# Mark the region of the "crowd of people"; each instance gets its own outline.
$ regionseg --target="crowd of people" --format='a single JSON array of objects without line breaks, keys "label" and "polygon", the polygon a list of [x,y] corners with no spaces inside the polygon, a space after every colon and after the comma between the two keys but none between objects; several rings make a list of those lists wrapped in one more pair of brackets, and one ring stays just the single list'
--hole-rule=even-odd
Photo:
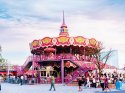
[{"label": "crowd of people", "polygon": [[15,76],[17,75],[11,75],[3,76],[1,75],[2,80],[1,81],[1,82],[5,82],[13,84],[20,84],[21,85],[26,84],[30,84],[37,83],[38,82],[36,77],[31,75],[21,75]]},{"label": "crowd of people", "polygon": [[[27,85],[40,84],[50,84],[51,82],[51,77],[45,77],[47,76],[41,77],[36,76],[38,75],[30,75],[24,74],[26,75],[17,75],[19,76],[14,75],[4,76],[1,75],[2,80],[1,81],[1,82],[5,82],[13,84]],[[56,78],[55,80],[56,82],[58,78]]]},{"label": "crowd of people", "polygon": [[109,91],[107,90],[111,91],[109,84],[115,85],[116,89],[120,89],[122,86],[122,82],[125,82],[125,74],[119,74],[115,72],[111,74],[110,73],[106,73],[99,75],[95,75],[97,76],[93,75],[90,71],[89,74],[81,76],[79,76],[77,80],[78,80],[78,84],[79,88],[78,91],[82,91],[83,87],[87,88],[88,86],[88,88],[95,87],[93,88],[101,87],[102,89],[102,91]]},{"label": "crowd of people", "polygon": [[[122,83],[125,83],[125,74],[121,74],[121,73],[118,74],[117,72],[109,73],[104,73],[100,75],[98,74],[93,74],[92,70],[91,72],[90,70],[89,72],[81,76],[80,74],[78,78],[77,77],[78,87],[78,91],[82,91],[84,86],[84,88],[90,88],[92,87],[95,88],[101,87],[102,89],[102,91],[109,91],[107,90],[111,91],[111,86],[108,85],[112,85],[110,84],[115,85],[116,89],[121,89],[122,85]],[[25,75],[18,76],[10,75],[5,77],[1,75],[0,76],[0,82],[6,82],[14,84],[21,84],[19,85],[28,84],[33,84],[38,82],[38,79],[30,75],[31,76]],[[55,91],[55,84],[54,86],[55,80],[54,76],[51,77],[51,83],[50,81],[51,85],[50,90],[53,88]],[[0,89],[1,91],[1,86]]]},{"label": "crowd of people", "polygon": [[[21,84],[19,85],[28,84],[32,84],[37,83],[37,79],[34,77],[32,77],[27,75],[13,76],[15,75],[4,76],[0,75],[0,92],[1,90],[1,82],[5,82],[15,84]],[[55,78],[53,74],[51,77],[51,78],[50,82],[51,80],[50,84],[51,84],[49,91],[51,91],[53,87],[54,91],[56,90],[55,87]]]}]

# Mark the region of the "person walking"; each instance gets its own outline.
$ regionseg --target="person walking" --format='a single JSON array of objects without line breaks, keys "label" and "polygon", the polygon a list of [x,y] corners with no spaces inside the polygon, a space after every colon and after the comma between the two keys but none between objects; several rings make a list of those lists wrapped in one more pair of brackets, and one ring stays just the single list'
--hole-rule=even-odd
[{"label": "person walking", "polygon": [[20,78],[20,85],[23,85],[23,81],[24,79],[23,74]]},{"label": "person walking", "polygon": [[81,89],[82,83],[82,78],[80,76],[78,79],[78,85],[79,87],[78,91],[82,91],[82,87]]},{"label": "person walking", "polygon": [[1,75],[0,76],[0,92],[1,90],[1,85],[2,79],[3,79]]},{"label": "person walking", "polygon": [[55,92],[55,79],[53,75],[52,74],[51,81],[51,86],[49,91],[51,91],[52,87],[53,88]]},{"label": "person walking", "polygon": [[90,80],[88,75],[87,80],[86,88],[87,87],[91,88],[90,87]]},{"label": "person walking", "polygon": [[92,84],[95,89],[96,87],[96,80],[94,75],[92,79]]},{"label": "person walking", "polygon": [[24,83],[27,84],[28,79],[26,74],[24,77]]}]

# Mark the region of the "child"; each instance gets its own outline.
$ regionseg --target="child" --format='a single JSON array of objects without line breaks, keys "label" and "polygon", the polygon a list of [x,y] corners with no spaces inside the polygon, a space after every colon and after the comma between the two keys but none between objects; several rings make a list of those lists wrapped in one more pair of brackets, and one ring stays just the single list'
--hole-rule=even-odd
[{"label": "child", "polygon": [[55,79],[53,75],[52,75],[51,79],[51,83],[50,92],[52,88],[53,88],[55,92]]}]

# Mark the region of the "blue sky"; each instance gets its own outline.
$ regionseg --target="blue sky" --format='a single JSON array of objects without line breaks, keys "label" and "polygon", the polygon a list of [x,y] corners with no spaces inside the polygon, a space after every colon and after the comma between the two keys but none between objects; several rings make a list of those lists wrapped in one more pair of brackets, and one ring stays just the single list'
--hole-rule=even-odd
[{"label": "blue sky", "polygon": [[118,50],[119,58],[119,63],[120,67],[122,67],[124,63],[125,57],[125,41],[124,43],[125,37],[125,0],[65,0],[33,0],[0,0],[0,44],[2,47],[2,54],[10,63],[22,65],[30,54],[29,43],[33,41],[35,39],[41,39],[46,36],[54,37],[59,35],[59,28],[62,22],[62,12],[64,9],[65,13],[65,17],[66,23],[68,27],[70,36],[82,35],[83,36],[87,38],[95,38],[103,43],[104,48],[105,46],[105,50],[109,50],[111,48],[115,50]]}]

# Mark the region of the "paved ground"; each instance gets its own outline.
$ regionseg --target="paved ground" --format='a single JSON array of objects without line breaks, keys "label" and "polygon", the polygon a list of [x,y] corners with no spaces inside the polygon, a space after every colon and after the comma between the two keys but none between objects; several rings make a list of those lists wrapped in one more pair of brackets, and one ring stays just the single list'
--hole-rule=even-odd
[{"label": "paved ground", "polygon": [[[48,84],[34,85],[25,85],[21,86],[17,84],[13,84],[3,83],[2,86],[2,91],[1,89],[0,93],[101,93],[101,89],[99,88],[83,89],[83,91],[82,92],[78,92],[78,87],[76,86],[71,86],[57,85],[58,84],[55,85],[56,89],[56,91],[49,91],[50,85]],[[125,88],[124,86],[124,89],[120,90],[120,91],[114,89],[110,90],[113,92],[107,92],[110,93],[125,93],[125,90],[124,91]],[[123,92],[122,90],[123,90],[124,90]]]},{"label": "paved ground", "polygon": [[120,91],[116,91],[106,92],[94,92],[97,93],[125,93],[125,90],[118,90]]}]

